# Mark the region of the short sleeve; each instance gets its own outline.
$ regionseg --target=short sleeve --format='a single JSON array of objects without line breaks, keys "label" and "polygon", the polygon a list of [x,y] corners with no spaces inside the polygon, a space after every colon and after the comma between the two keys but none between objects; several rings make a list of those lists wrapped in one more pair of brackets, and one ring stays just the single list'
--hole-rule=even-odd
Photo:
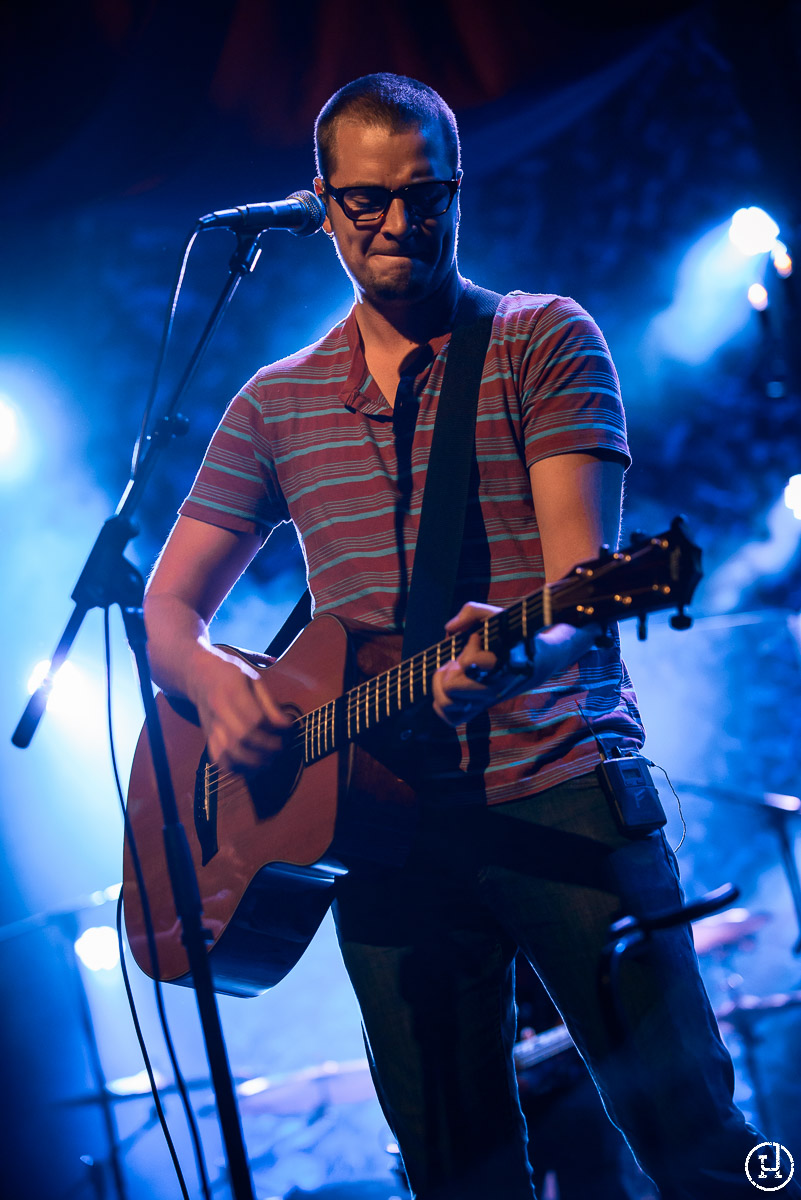
[{"label": "short sleeve", "polygon": [[522,376],[522,413],[526,466],[555,455],[574,452],[599,452],[619,459],[627,468],[631,463],[618,376],[601,330],[589,315],[572,299],[556,296],[541,309],[532,326],[530,341],[525,353]]},{"label": "short sleeve", "polygon": [[290,518],[275,472],[261,409],[258,374],[233,399],[212,438],[189,494],[179,510],[182,515],[237,532],[255,532],[266,538],[274,527]]}]

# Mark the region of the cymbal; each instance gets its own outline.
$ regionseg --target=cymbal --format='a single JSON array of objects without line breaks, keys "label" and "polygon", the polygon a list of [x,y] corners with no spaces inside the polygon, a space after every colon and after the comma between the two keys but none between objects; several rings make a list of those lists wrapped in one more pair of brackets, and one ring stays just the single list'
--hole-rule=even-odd
[{"label": "cymbal", "polygon": [[[120,1078],[106,1082],[102,1091],[96,1091],[62,1099],[60,1103],[72,1106],[98,1103],[105,1098],[112,1101],[122,1101],[153,1098],[146,1072],[143,1070],[134,1075]],[[168,1083],[164,1075],[156,1069],[154,1075],[160,1095],[168,1095],[178,1091],[176,1083]],[[207,1076],[184,1080],[188,1090],[212,1089],[211,1079]]]},{"label": "cymbal", "polygon": [[785,993],[778,993],[762,997],[744,995],[716,1010],[717,1019],[735,1024],[740,1020],[756,1019],[761,1016],[782,1011],[788,1008],[801,1007],[801,990],[795,990]]},{"label": "cymbal", "polygon": [[709,954],[719,950],[729,950],[737,947],[753,936],[772,919],[769,913],[750,913],[746,908],[733,908],[710,916],[693,923],[692,928],[696,951],[699,956]]},{"label": "cymbal", "polygon": [[373,1098],[375,1093],[367,1058],[340,1062],[329,1061],[284,1075],[271,1078],[257,1077],[241,1082],[236,1089],[240,1104],[244,1112],[262,1112],[278,1115],[301,1115],[334,1104],[352,1103]]}]

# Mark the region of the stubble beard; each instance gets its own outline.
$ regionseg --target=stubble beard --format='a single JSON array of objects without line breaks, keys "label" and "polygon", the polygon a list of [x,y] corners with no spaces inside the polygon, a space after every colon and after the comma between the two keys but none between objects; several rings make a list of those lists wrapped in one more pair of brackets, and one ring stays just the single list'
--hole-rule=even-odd
[{"label": "stubble beard", "polygon": [[403,269],[396,268],[386,272],[368,269],[357,284],[368,298],[384,304],[414,302],[426,298],[433,288],[433,270],[429,262],[416,258],[405,263]]}]

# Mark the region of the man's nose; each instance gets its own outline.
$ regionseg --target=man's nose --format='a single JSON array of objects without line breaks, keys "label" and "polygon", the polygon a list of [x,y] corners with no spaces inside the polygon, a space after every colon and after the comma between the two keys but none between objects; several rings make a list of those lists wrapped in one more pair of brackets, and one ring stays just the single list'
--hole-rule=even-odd
[{"label": "man's nose", "polygon": [[401,197],[396,196],[391,202],[384,218],[383,227],[384,232],[396,237],[402,237],[409,233],[416,225],[416,218],[407,208]]}]

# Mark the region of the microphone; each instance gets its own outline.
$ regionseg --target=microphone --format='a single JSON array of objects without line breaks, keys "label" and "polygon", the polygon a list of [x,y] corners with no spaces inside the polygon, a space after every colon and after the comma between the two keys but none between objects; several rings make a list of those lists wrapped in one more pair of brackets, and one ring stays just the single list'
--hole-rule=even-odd
[{"label": "microphone", "polygon": [[326,214],[323,203],[313,192],[303,190],[292,193],[287,199],[269,203],[256,203],[218,211],[202,216],[197,223],[197,229],[225,228],[238,233],[258,233],[271,229],[285,229],[297,236],[303,237],[313,235],[321,229]]}]

